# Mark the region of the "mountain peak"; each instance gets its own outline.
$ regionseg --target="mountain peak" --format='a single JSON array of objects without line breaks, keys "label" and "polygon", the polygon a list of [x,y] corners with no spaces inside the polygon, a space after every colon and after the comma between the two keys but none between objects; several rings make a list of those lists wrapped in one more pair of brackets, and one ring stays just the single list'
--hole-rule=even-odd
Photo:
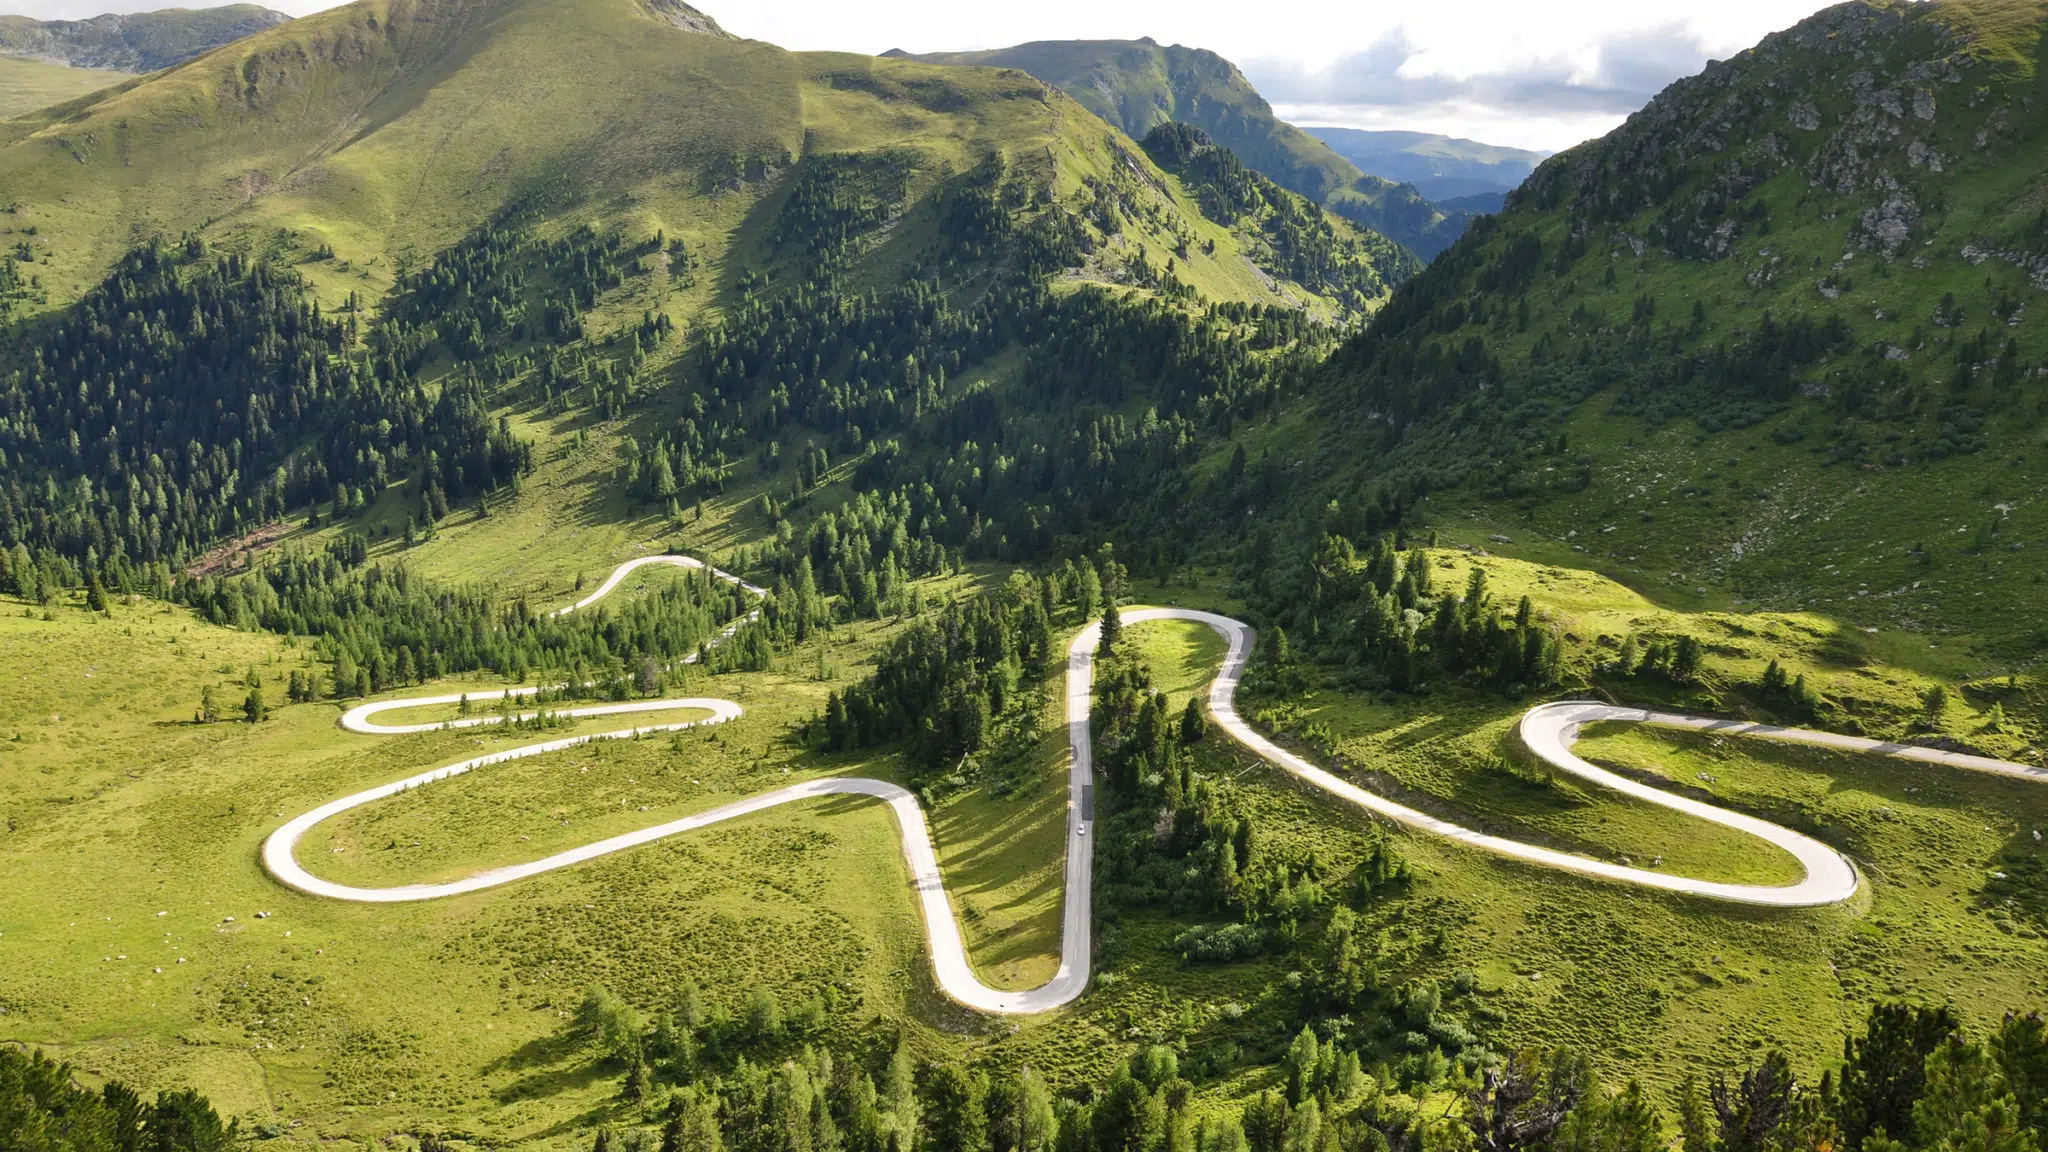
[{"label": "mountain peak", "polygon": [[1209,50],[1176,45],[1163,47],[1150,36],[1134,40],[1036,41],[1002,49],[915,55],[913,59],[936,64],[1017,68],[1064,91],[1089,110],[1137,140],[1162,123],[1177,121],[1203,129],[1217,144],[1285,188],[1327,206],[1346,219],[1387,236],[1427,259],[1448,245],[1464,227],[1465,217],[1441,213],[1413,188],[1367,176],[1323,142],[1280,120],[1233,62]]},{"label": "mountain peak", "polygon": [[640,5],[650,16],[683,31],[726,39],[738,39],[725,30],[711,17],[681,0],[639,0]]}]

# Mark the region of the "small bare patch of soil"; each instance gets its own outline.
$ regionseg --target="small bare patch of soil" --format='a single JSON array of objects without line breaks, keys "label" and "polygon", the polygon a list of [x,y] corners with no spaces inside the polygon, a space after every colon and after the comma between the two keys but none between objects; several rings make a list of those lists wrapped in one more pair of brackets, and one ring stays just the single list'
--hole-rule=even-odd
[{"label": "small bare patch of soil", "polygon": [[204,576],[216,574],[227,569],[237,554],[244,552],[254,552],[274,543],[292,531],[294,525],[284,521],[276,521],[259,527],[237,539],[220,545],[203,554],[186,567],[185,576]]}]

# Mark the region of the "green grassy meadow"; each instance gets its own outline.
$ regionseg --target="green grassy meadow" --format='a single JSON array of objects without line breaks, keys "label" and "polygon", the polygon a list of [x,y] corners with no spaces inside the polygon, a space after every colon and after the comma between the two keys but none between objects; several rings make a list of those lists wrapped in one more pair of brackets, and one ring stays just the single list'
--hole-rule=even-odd
[{"label": "green grassy meadow", "polygon": [[50,105],[64,102],[130,79],[127,73],[96,69],[75,68],[62,64],[36,59],[0,57],[0,120]]},{"label": "green grassy meadow", "polygon": [[[1220,1102],[1261,1086],[1284,1035],[1287,974],[1273,959],[1187,966],[1166,946],[1187,921],[1145,910],[1100,926],[1097,983],[1077,1005],[1043,1018],[989,1022],[946,1004],[932,988],[894,824],[881,807],[854,800],[798,804],[480,894],[403,906],[350,906],[281,891],[258,867],[257,845],[285,817],[355,789],[546,734],[471,729],[382,738],[341,732],[332,702],[276,708],[264,724],[191,722],[204,685],[235,703],[253,666],[274,699],[307,654],[275,636],[224,631],[160,604],[116,604],[111,620],[65,604],[42,613],[0,603],[0,779],[8,826],[0,857],[19,882],[0,894],[0,1036],[54,1049],[94,1075],[199,1087],[227,1110],[299,1140],[366,1137],[421,1122],[533,1147],[570,1147],[591,1125],[632,1115],[594,1055],[561,1039],[565,1014],[593,981],[655,1010],[686,976],[729,1007],[757,982],[792,1002],[832,987],[831,1031],[853,1036],[898,1019],[925,1056],[1035,1064],[1062,1085],[1098,1078],[1129,1044],[1176,1039],[1216,1063],[1206,1093]],[[1624,727],[1585,736],[1587,756],[1809,831],[1850,852],[1871,883],[1849,906],[1796,912],[1742,909],[1558,875],[1392,831],[1419,876],[1412,890],[1366,914],[1397,941],[1443,940],[1414,953],[1411,976],[1470,987],[1463,1004],[1495,1047],[1607,1040],[1604,1050],[1660,1084],[1725,1053],[1776,1043],[1816,1068],[1872,996],[1951,1000],[1968,1015],[2039,1001],[2048,960],[2044,909],[1998,875],[2040,867],[2032,829],[2048,825],[2048,789],[1908,763]],[[786,739],[833,686],[808,648],[769,672],[692,677],[670,692],[735,698],[748,715],[712,729],[592,745],[488,769],[345,814],[303,841],[300,859],[322,877],[369,885],[435,880],[544,854],[822,772],[903,777],[893,757],[822,757]],[[1759,846],[1590,789],[1544,778],[1515,759],[1508,731],[1520,704],[1451,697],[1404,703],[1316,688],[1270,718],[1281,733],[1408,800],[1520,836],[1698,875],[1765,881],[1790,878]],[[1056,967],[1066,753],[1056,694],[1046,689],[1037,736],[935,798],[931,821],[975,965],[998,986],[1035,986]],[[1196,755],[1229,804],[1254,814],[1283,859],[1313,854],[1338,876],[1360,857],[1372,821],[1212,736]],[[1501,592],[1538,583],[1575,632],[1616,631],[1647,616],[1694,629],[1742,626],[1792,660],[1826,620],[1668,612],[1592,574],[1482,557]],[[1128,630],[1174,704],[1205,688],[1223,645],[1201,625],[1153,621]],[[834,629],[825,649],[830,675],[854,676],[894,626],[883,620]],[[1929,673],[1877,661],[1838,673],[1908,698]],[[1221,592],[1177,587],[1153,595],[1229,610]],[[1749,675],[1742,657],[1715,649],[1709,667],[1723,676]],[[1446,579],[1474,557],[1445,551]]]},{"label": "green grassy meadow", "polygon": [[[200,689],[211,683],[238,699],[250,666],[271,686],[300,660],[279,638],[212,629],[174,608],[117,606],[111,621],[73,607],[0,621],[9,682],[4,715],[8,888],[0,903],[0,931],[11,960],[0,982],[6,1036],[57,1050],[92,1074],[198,1087],[249,1123],[313,1124],[302,1136],[376,1133],[429,1115],[510,1141],[552,1140],[607,1103],[615,1089],[586,1067],[545,1057],[561,1016],[593,980],[656,1002],[686,975],[730,1003],[756,982],[790,993],[831,983],[866,1010],[922,1016],[922,933],[891,819],[880,806],[848,800],[796,806],[474,900],[366,909],[282,892],[257,866],[257,845],[285,816],[356,788],[534,736],[471,730],[378,739],[341,732],[332,703],[278,707],[264,724],[191,722]],[[708,675],[690,687],[744,701],[746,718],[672,739],[614,742],[462,778],[459,789],[427,789],[322,829],[304,850],[320,875],[366,883],[418,878],[545,850],[548,828],[568,844],[655,818],[614,800],[625,774],[666,791],[633,793],[678,811],[785,782],[792,755],[780,733],[821,699],[827,686],[796,674]],[[515,839],[535,796],[570,815],[566,830],[550,810],[534,824],[536,844]],[[389,846],[400,833],[436,837],[420,848]],[[845,660],[873,637],[847,636]]]}]

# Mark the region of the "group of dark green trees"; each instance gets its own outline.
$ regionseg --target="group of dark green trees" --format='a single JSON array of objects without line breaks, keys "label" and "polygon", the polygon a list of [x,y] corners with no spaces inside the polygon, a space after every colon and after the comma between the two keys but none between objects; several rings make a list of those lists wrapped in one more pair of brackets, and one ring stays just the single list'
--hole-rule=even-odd
[{"label": "group of dark green trees", "polygon": [[[901,1040],[873,1035],[849,1047],[788,1038],[716,1062],[700,1060],[667,1091],[651,1126],[600,1130],[594,1152],[1055,1152],[1415,1152],[1446,1147],[1486,1152],[1664,1152],[1675,1143],[1687,1152],[2038,1152],[2048,1109],[2048,1030],[2040,1015],[2009,1015],[1987,1034],[1969,1032],[1945,1009],[1883,1003],[1845,1043],[1842,1060],[1806,1081],[1775,1050],[1732,1070],[1688,1077],[1669,1099],[1629,1079],[1617,1090],[1596,1072],[1593,1054],[1568,1051],[1436,1063],[1413,1082],[1305,1029],[1278,1064],[1274,1083],[1233,1108],[1199,1106],[1196,1080],[1176,1044],[1140,1046],[1101,1083],[1052,1088],[1031,1068],[983,1069],[947,1061],[916,1065]],[[757,995],[745,1018],[724,1025],[751,1036],[768,1027]],[[644,1092],[628,1070],[628,1094]]]},{"label": "group of dark green trees", "polygon": [[[1052,1087],[1030,1068],[984,1069],[946,1061],[918,1065],[903,1042],[876,1035],[835,1047],[820,1030],[829,1008],[807,1002],[797,1023],[786,1020],[774,994],[755,988],[738,1015],[706,1004],[691,985],[652,1026],[601,988],[587,996],[573,1026],[606,1060],[623,1067],[627,1095],[648,1103],[663,1092],[652,1126],[599,1130],[594,1152],[1354,1152],[1411,1152],[1448,1147],[1485,1152],[1665,1152],[1675,1140],[1687,1152],[2039,1152],[2048,1122],[2048,1025],[2039,1014],[2009,1014],[1987,1033],[1968,1030],[1949,1009],[1880,1002],[1818,1080],[1802,1080],[1778,1051],[1727,1072],[1687,1077],[1668,1112],[1634,1080],[1615,1091],[1596,1074],[1590,1054],[1567,1051],[1435,1064],[1424,1083],[1402,1085],[1392,1070],[1304,1029],[1280,1062],[1275,1084],[1233,1109],[1201,1108],[1175,1045],[1141,1046],[1100,1084]],[[192,1091],[161,1092],[150,1102],[117,1080],[94,1092],[77,1086],[68,1067],[38,1054],[0,1047],[0,1146],[15,1152],[226,1152],[243,1134]]]},{"label": "group of dark green trees", "polygon": [[1460,682],[1488,691],[1514,694],[1555,684],[1560,672],[1561,639],[1524,595],[1511,608],[1494,600],[1483,561],[1473,561],[1461,588],[1440,586],[1437,565],[1451,565],[1450,554],[1420,548],[1402,549],[1396,533],[1381,533],[1360,550],[1349,537],[1328,531],[1291,580],[1270,574],[1255,548],[1242,571],[1253,601],[1275,625],[1246,684],[1255,692],[1289,682],[1288,667],[1299,661],[1325,666],[1348,687],[1415,691],[1437,682]]},{"label": "group of dark green trees", "polygon": [[387,349],[367,349],[354,340],[355,318],[324,314],[294,274],[232,254],[211,260],[196,239],[181,247],[146,246],[127,255],[100,286],[17,348],[0,369],[0,541],[30,548],[47,572],[62,559],[115,584],[126,569],[181,564],[212,546],[318,500],[350,499],[414,472],[455,498],[490,489],[530,466],[528,449],[490,416],[480,388],[459,381],[429,390]]},{"label": "group of dark green trees", "polygon": [[1017,576],[995,593],[948,604],[935,619],[915,621],[887,647],[871,677],[832,694],[818,725],[828,750],[843,751],[905,740],[915,762],[929,771],[955,769],[963,759],[981,750],[996,727],[1019,720],[1018,713],[1043,705],[1032,690],[1063,662],[1064,653],[1055,636],[1055,622],[1084,622],[1105,597],[1117,595],[1126,577],[1121,565],[1105,554],[1096,559],[1081,556],[1040,577]]},{"label": "group of dark green trees", "polygon": [[1256,822],[1227,803],[1212,774],[1229,759],[1204,759],[1199,750],[1210,734],[1205,701],[1197,695],[1175,709],[1153,685],[1150,665],[1127,646],[1115,606],[1103,614],[1103,639],[1095,669],[1091,728],[1099,788],[1096,858],[1099,900],[1110,908],[1161,908],[1183,915],[1227,918],[1228,924],[1196,928],[1175,942],[1187,960],[1229,960],[1294,941],[1301,923],[1323,911],[1330,901],[1325,870],[1314,857],[1293,861],[1264,850]]},{"label": "group of dark green trees", "polygon": [[[679,576],[648,595],[558,616],[519,600],[505,606],[486,588],[451,586],[416,576],[407,567],[368,563],[346,537],[319,553],[291,545],[249,574],[189,579],[180,583],[176,593],[205,619],[226,626],[308,638],[332,671],[325,684],[310,676],[301,681],[303,699],[346,698],[414,684],[452,673],[487,669],[520,681],[533,671],[559,676],[615,694],[659,691],[671,662],[705,647],[726,624],[756,609],[753,596],[702,571]],[[744,628],[735,645],[719,649],[719,659],[763,662],[770,639]]]},{"label": "group of dark green trees", "polygon": [[37,1053],[0,1045],[0,1148],[10,1152],[226,1152],[237,1145],[242,1134],[234,1121],[224,1123],[207,1100],[189,1089],[159,1092],[152,1102],[120,1080],[110,1080],[94,1092],[76,1083],[70,1066]]},{"label": "group of dark green trees", "polygon": [[[1385,293],[1386,288],[1412,274],[1420,266],[1408,252],[1374,232],[1341,239],[1322,206],[1283,189],[1194,126],[1169,121],[1154,128],[1144,139],[1143,148],[1163,169],[1178,174],[1198,197],[1204,216],[1259,238],[1271,263],[1288,278],[1339,301],[1343,309],[1361,315]],[[1184,259],[1190,254],[1184,244],[1178,255]]]}]

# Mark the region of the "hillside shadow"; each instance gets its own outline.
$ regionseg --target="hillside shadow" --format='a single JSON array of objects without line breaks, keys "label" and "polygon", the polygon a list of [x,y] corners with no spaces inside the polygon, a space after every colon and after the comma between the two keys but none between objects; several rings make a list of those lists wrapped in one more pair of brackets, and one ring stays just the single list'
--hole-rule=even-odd
[{"label": "hillside shadow", "polygon": [[2002,913],[2010,919],[2019,921],[2037,932],[2048,932],[2048,845],[2037,837],[2048,836],[2048,821],[2041,828],[2021,827],[2005,844],[2000,853],[1989,862],[1990,878],[1974,896],[1974,905],[1988,913]]},{"label": "hillside shadow", "polygon": [[607,1078],[601,1060],[578,1059],[585,1046],[583,1040],[564,1029],[532,1040],[508,1054],[486,1064],[483,1070],[486,1075],[509,1072],[524,1072],[510,1082],[493,1090],[493,1097],[501,1106],[523,1099],[556,1095],[563,1092],[584,1090]]},{"label": "hillside shadow", "polygon": [[565,1028],[550,1034],[530,1040],[516,1049],[487,1063],[482,1070],[487,1074],[519,1070],[562,1063],[582,1048],[582,1041],[569,1033]]}]

